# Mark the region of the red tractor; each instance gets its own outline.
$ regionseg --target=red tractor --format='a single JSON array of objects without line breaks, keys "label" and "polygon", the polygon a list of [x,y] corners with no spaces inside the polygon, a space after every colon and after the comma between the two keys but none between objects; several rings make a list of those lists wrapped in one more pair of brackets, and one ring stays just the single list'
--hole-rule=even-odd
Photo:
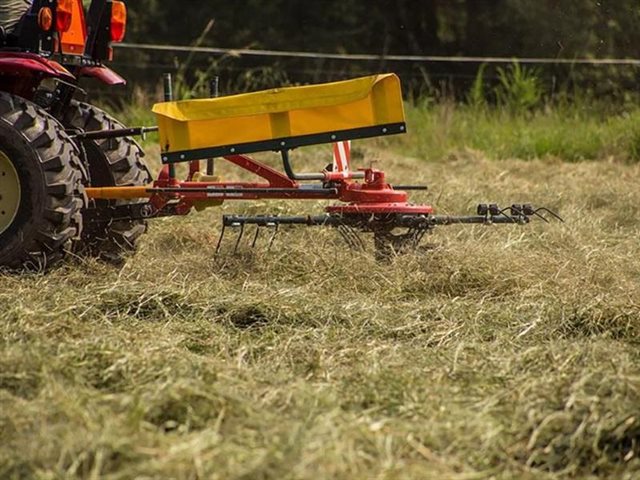
[{"label": "red tractor", "polygon": [[[108,85],[124,85],[126,80],[103,65],[113,56],[112,44],[122,41],[125,35],[127,11],[124,2],[113,0],[93,0],[86,11],[81,0],[36,0],[28,3],[22,0],[0,6],[0,22],[5,22],[0,31],[0,267],[44,269],[58,262],[70,251],[99,255],[117,259],[122,251],[134,249],[136,241],[147,229],[143,219],[111,219],[110,214],[118,200],[88,200],[84,189],[88,187],[113,187],[147,185],[152,178],[142,161],[144,153],[131,137],[87,138],[75,134],[87,131],[107,131],[122,128],[122,124],[99,108],[73,98],[81,91],[77,82],[83,77],[92,77]],[[89,222],[86,218],[101,218],[99,222]],[[15,19],[6,18],[9,12],[15,16],[21,5]]]}]

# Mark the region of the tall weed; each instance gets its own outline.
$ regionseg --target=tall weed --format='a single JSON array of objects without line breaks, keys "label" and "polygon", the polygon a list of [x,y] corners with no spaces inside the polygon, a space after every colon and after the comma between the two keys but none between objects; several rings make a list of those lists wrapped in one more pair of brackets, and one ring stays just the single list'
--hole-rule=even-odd
[{"label": "tall weed", "polygon": [[539,76],[535,70],[522,67],[518,62],[514,62],[509,68],[498,68],[497,70],[499,83],[495,90],[496,97],[498,104],[512,112],[521,112],[530,110],[539,105],[542,99],[543,94],[543,90]]},{"label": "tall weed", "polygon": [[475,109],[484,109],[487,105],[487,95],[485,87],[485,80],[484,75],[486,68],[486,64],[482,64],[479,69],[467,97],[468,104]]}]

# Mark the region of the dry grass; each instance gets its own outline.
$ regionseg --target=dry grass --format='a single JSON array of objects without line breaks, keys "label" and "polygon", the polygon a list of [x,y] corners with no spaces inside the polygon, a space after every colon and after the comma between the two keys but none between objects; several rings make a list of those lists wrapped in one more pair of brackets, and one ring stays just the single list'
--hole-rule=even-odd
[{"label": "dry grass", "polygon": [[[565,224],[537,224],[522,228],[442,228],[427,240],[438,248],[380,265],[367,255],[347,253],[331,231],[301,230],[283,232],[272,251],[244,249],[233,257],[229,240],[225,253],[214,259],[220,211],[154,222],[139,251],[121,271],[95,262],[79,260],[47,275],[0,276],[0,478],[220,478],[344,478],[485,479],[640,478],[640,248],[640,167],[608,162],[566,164],[552,159],[489,161],[476,152],[463,152],[435,164],[400,158],[374,144],[367,153],[392,173],[392,181],[426,181],[433,189],[418,199],[435,203],[441,212],[464,213],[479,201],[529,201],[558,209],[569,221]],[[319,211],[319,204],[226,205],[225,211]]]}]

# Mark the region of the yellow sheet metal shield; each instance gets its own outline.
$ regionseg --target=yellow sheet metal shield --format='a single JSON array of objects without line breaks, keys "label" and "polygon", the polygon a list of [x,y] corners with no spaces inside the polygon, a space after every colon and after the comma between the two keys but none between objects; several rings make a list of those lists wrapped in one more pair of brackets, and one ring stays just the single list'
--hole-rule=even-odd
[{"label": "yellow sheet metal shield", "polygon": [[225,97],[161,103],[154,105],[153,112],[157,115],[163,152],[174,152],[265,141],[269,140],[349,130],[404,122],[404,112],[399,78],[392,73],[327,84],[283,88]]}]

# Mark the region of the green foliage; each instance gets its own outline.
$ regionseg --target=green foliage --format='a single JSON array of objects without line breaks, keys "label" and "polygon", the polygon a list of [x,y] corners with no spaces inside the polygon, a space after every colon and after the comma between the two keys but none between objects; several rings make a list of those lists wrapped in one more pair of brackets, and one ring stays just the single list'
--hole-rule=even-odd
[{"label": "green foliage", "polygon": [[[174,98],[182,100],[205,97],[209,97],[209,83],[212,77],[212,72],[217,71],[218,60],[211,60],[208,67],[203,70],[192,70],[192,63],[196,54],[193,50],[188,56],[185,61],[181,62],[176,65],[177,72],[174,79]],[[206,25],[197,39],[191,45],[196,48],[201,46],[214,25],[214,20],[210,20]]]},{"label": "green foliage", "polygon": [[480,108],[470,105],[457,105],[450,102],[438,103],[423,102],[416,106],[407,108],[408,126],[408,135],[394,139],[393,143],[399,151],[430,160],[439,160],[452,154],[470,149],[481,151],[490,157],[498,159],[513,158],[531,159],[553,157],[567,161],[600,160],[612,157],[627,161],[640,161],[638,151],[640,136],[640,108],[634,106],[619,112],[609,110],[609,106],[604,104],[577,103],[549,105],[534,111],[510,108]]},{"label": "green foliage", "polygon": [[535,70],[525,68],[520,66],[519,62],[515,62],[507,69],[499,67],[497,70],[498,75],[499,85],[495,88],[495,92],[498,104],[512,112],[522,112],[530,110],[535,107],[540,103],[542,96],[542,89],[538,74]]},{"label": "green foliage", "polygon": [[[161,2],[157,0],[137,0],[129,2],[130,16],[128,41],[135,42],[185,45],[193,42],[213,19],[216,23],[202,40],[202,45],[235,48],[249,47],[271,49],[384,54],[478,55],[483,56],[564,58],[589,57],[636,57],[640,36],[640,6],[636,0],[620,0],[613,2],[538,0],[458,0],[446,2],[436,0],[379,2],[359,0],[329,0],[321,2],[297,2],[289,0],[252,0],[244,2],[224,2],[220,0],[193,0],[186,9],[182,2]],[[435,82],[452,73],[456,89],[469,88],[462,78],[477,71],[475,65],[440,66],[424,70],[418,65],[405,63],[328,61],[317,59],[283,59],[283,69],[291,82],[313,81],[318,78],[336,79],[389,68],[402,74],[407,87],[420,91],[426,75],[437,75]],[[544,87],[560,84],[590,89],[595,95],[621,98],[638,84],[636,67],[541,66],[535,76],[544,79]],[[536,100],[529,77],[521,78],[525,83],[512,83],[519,71],[504,71],[510,90],[506,101],[529,104]],[[221,66],[225,76],[236,78],[240,70],[265,68],[265,64],[254,58],[236,58]],[[126,65],[151,59],[149,52],[118,51],[118,56]],[[170,64],[166,53],[152,55],[152,64]],[[144,81],[149,72],[142,68],[130,75]],[[190,67],[206,70],[208,65],[196,65]],[[203,62],[208,57],[197,55]]]},{"label": "green foliage", "polygon": [[469,93],[467,100],[470,106],[477,110],[486,107],[487,103],[484,74],[486,68],[486,64],[482,64],[479,69],[477,73]]},{"label": "green foliage", "polygon": [[234,87],[235,92],[248,92],[281,86],[292,85],[285,70],[276,64],[266,66],[247,69],[239,76]]}]

